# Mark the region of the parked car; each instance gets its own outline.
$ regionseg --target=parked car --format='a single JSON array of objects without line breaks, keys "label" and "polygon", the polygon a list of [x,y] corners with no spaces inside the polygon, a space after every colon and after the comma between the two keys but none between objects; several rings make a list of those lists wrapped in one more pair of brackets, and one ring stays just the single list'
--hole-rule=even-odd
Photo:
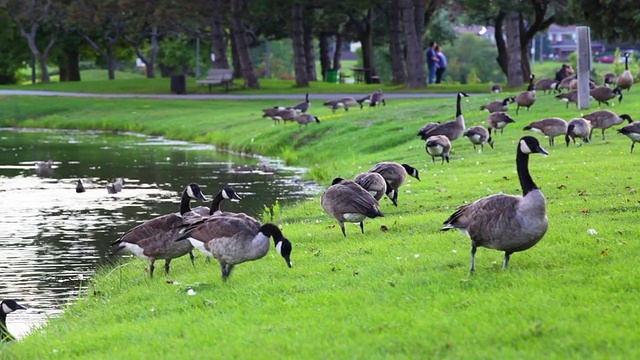
[{"label": "parked car", "polygon": [[609,55],[602,55],[595,58],[595,61],[601,63],[614,63],[615,59],[615,55],[611,54]]}]

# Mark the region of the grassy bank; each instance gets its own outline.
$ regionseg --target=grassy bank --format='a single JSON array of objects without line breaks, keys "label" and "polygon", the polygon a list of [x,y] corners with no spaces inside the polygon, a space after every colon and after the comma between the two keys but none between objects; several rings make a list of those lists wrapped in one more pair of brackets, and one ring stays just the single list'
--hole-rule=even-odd
[{"label": "grassy bank", "polygon": [[[214,144],[231,149],[281,157],[293,164],[310,167],[309,176],[327,185],[334,176],[349,178],[383,160],[405,162],[419,168],[422,181],[412,179],[401,190],[397,209],[385,197],[380,206],[386,217],[365,221],[365,234],[361,234],[357,225],[347,224],[347,238],[343,238],[337,223],[323,212],[317,200],[281,210],[274,218],[294,245],[291,270],[274,251],[260,261],[238,265],[227,284],[221,281],[218,265],[198,259],[194,270],[186,257],[173,261],[171,278],[148,279],[145,261],[135,260],[101,271],[90,286],[89,294],[42,330],[0,351],[2,359],[86,358],[183,358],[208,357],[252,358],[542,358],[632,358],[638,355],[640,308],[637,300],[640,283],[634,268],[640,257],[636,243],[640,234],[637,166],[640,154],[629,155],[630,141],[610,128],[604,141],[596,131],[591,145],[565,147],[559,137],[553,149],[539,136],[550,155],[531,157],[531,173],[547,198],[550,227],[544,239],[529,251],[512,255],[509,271],[501,271],[502,253],[480,248],[476,257],[477,274],[468,275],[470,241],[461,233],[437,231],[457,206],[497,192],[520,193],[514,161],[516,142],[525,133],[520,129],[531,121],[554,115],[570,119],[581,113],[548,95],[542,95],[529,112],[521,112],[502,136],[496,136],[496,148],[477,153],[465,138],[455,141],[450,164],[431,163],[415,133],[426,122],[453,119],[456,99],[393,100],[386,107],[335,113],[314,103],[313,111],[322,121],[301,129],[296,125],[275,125],[259,116],[261,107],[277,105],[270,101],[169,101],[141,99],[81,99],[22,97],[0,97],[0,125],[130,131]],[[485,123],[486,113],[477,110],[490,96],[477,94],[462,105],[468,127]],[[614,110],[640,117],[635,87]]]}]

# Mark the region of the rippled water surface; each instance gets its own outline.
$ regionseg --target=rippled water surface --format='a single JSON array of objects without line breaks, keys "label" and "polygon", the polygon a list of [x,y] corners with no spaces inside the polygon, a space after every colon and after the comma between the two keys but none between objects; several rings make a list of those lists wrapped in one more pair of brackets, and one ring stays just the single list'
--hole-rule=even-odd
[{"label": "rippled water surface", "polygon": [[[0,130],[0,251],[0,298],[13,298],[30,310],[11,313],[7,321],[9,329],[16,337],[24,336],[31,327],[40,325],[60,311],[61,307],[79,294],[97,266],[107,258],[110,243],[126,230],[151,217],[177,211],[181,191],[190,182],[200,183],[209,200],[225,185],[231,185],[242,198],[240,203],[224,203],[221,208],[233,211],[242,211],[254,216],[262,214],[266,205],[298,201],[318,193],[315,185],[299,181],[303,169],[287,168],[273,159],[247,157],[216,151],[213,147],[128,134],[124,135],[96,133]],[[107,194],[106,185],[117,177],[124,177],[125,183],[123,191],[117,194]],[[75,193],[76,179],[83,179],[86,193]],[[39,166],[39,162],[50,159],[53,163],[51,168]]]}]

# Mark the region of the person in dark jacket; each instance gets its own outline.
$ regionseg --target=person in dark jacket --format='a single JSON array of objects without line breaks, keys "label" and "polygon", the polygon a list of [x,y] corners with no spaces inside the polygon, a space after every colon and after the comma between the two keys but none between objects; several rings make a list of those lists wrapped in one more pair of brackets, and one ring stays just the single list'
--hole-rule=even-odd
[{"label": "person in dark jacket", "polygon": [[435,82],[436,84],[440,84],[444,73],[446,70],[447,64],[447,60],[446,55],[443,54],[439,45],[436,45],[435,49],[436,55],[437,56],[439,60],[437,64],[436,74],[436,78]]},{"label": "person in dark jacket", "polygon": [[555,80],[559,82],[563,80],[565,78],[569,76],[574,74],[574,70],[573,69],[570,65],[564,64],[563,64],[561,68],[556,73],[556,75]]}]

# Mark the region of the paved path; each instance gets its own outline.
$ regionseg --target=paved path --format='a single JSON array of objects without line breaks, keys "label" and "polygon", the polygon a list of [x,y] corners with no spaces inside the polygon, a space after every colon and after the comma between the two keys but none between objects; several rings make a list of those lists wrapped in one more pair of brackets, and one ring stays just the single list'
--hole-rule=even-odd
[{"label": "paved path", "polygon": [[[259,94],[253,95],[231,94],[188,94],[184,95],[168,94],[106,94],[84,93],[62,92],[34,90],[0,90],[0,95],[15,95],[48,96],[74,97],[85,98],[139,98],[162,99],[187,99],[196,100],[219,99],[299,99],[304,96],[300,94]],[[453,98],[457,94],[447,93],[443,94],[423,93],[385,93],[385,99],[391,99],[428,98]],[[336,94],[312,94],[310,99],[323,99],[327,100],[345,97],[356,97],[365,95],[365,93],[361,94]]]}]

